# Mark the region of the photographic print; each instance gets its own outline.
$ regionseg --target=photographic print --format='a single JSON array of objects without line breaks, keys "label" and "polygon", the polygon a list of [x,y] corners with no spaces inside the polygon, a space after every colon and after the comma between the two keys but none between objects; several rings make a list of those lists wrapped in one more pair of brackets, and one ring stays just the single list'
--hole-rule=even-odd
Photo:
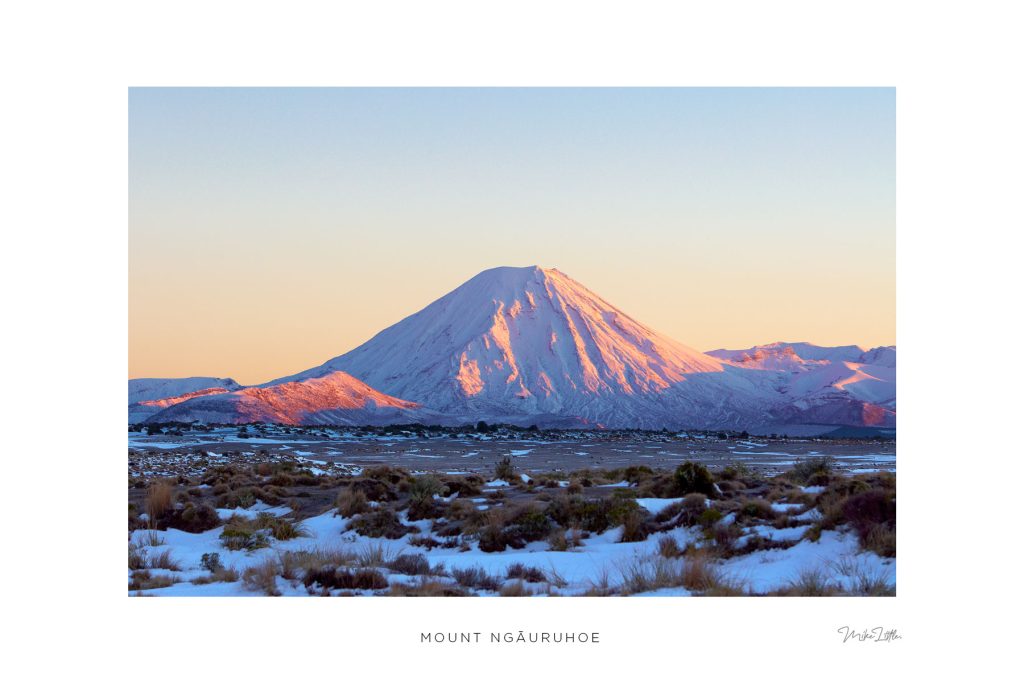
[{"label": "photographic print", "polygon": [[133,596],[643,596],[702,597],[896,596],[896,408],[895,89],[884,88],[132,88],[129,94],[128,592]]}]

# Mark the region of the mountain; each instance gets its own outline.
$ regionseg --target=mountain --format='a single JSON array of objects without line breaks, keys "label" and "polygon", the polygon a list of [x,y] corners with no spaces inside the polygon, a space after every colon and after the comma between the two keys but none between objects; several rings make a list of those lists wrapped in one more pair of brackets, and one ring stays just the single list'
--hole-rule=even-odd
[{"label": "mountain", "polygon": [[199,377],[187,378],[149,378],[129,379],[128,384],[128,404],[144,401],[151,401],[173,397],[188,393],[211,388],[220,388],[230,391],[242,388],[237,382],[229,378]]},{"label": "mountain", "polygon": [[228,423],[269,422],[287,424],[337,424],[360,425],[417,422],[429,416],[414,403],[383,394],[344,372],[332,372],[321,376],[298,381],[280,383],[266,387],[249,387],[230,392],[210,390],[199,395],[186,395],[172,400],[167,407],[151,416],[153,422],[192,421]]},{"label": "mountain", "polygon": [[823,347],[805,343],[776,343],[737,350],[718,349],[707,353],[735,367],[746,369],[766,387],[773,387],[789,400],[774,412],[779,423],[803,423],[895,427],[896,389],[896,346],[878,347],[866,351],[857,346]]},{"label": "mountain", "polygon": [[486,269],[430,305],[382,331],[362,345],[319,366],[255,387],[218,391],[212,386],[161,399],[165,404],[147,417],[154,421],[252,422],[373,424],[385,422],[463,423],[481,421],[557,427],[753,429],[781,425],[895,426],[895,346],[866,351],[857,346],[821,347],[806,343],[779,343],[739,350],[697,351],[645,326],[560,271],[535,267]]}]

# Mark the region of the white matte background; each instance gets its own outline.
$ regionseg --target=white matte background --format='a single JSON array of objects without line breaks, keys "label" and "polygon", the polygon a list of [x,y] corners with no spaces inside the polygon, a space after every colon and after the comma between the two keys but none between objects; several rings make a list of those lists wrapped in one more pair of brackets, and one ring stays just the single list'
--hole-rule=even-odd
[{"label": "white matte background", "polygon": [[[0,36],[4,75],[0,156],[3,160],[2,281],[4,309],[3,513],[4,661],[10,680],[279,681],[313,675],[320,680],[547,680],[566,675],[593,681],[645,679],[896,680],[898,676],[1006,679],[1019,591],[1018,538],[1000,526],[1012,521],[1021,477],[1019,267],[1021,120],[1018,26],[1005,3],[645,2],[375,2],[183,2],[32,3],[6,7]],[[127,372],[127,87],[134,85],[865,85],[898,87],[899,214],[898,329],[900,369],[898,598],[892,599],[373,599],[333,600],[212,599],[138,600],[126,596],[124,558],[124,382]],[[599,646],[420,645],[419,631],[520,631],[601,631]],[[896,643],[842,643],[836,628],[895,627],[904,638]]]}]

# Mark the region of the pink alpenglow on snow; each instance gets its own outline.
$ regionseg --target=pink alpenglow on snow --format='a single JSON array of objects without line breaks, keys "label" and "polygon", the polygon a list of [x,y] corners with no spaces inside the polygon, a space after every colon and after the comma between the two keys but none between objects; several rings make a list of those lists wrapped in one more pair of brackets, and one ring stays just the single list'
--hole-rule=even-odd
[{"label": "pink alpenglow on snow", "polygon": [[384,330],[360,346],[317,367],[255,387],[212,395],[182,398],[150,420],[258,421],[355,424],[360,419],[449,423],[484,421],[573,427],[746,429],[784,423],[895,427],[895,346],[871,349],[778,343],[739,351],[719,350],[703,354],[637,321],[561,271],[535,267],[498,267],[482,272],[428,306]]}]

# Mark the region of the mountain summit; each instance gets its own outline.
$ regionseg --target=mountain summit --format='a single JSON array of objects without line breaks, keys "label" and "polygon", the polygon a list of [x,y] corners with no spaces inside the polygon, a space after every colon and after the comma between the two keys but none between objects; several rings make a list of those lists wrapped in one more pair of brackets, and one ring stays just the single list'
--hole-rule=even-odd
[{"label": "mountain summit", "polygon": [[[808,423],[895,426],[895,347],[864,352],[857,347],[824,348],[806,344],[776,344],[739,351],[718,350],[709,355],[679,343],[643,325],[561,271],[533,266],[495,268],[483,271],[428,306],[384,330],[360,346],[317,367],[252,388],[168,401],[168,407],[150,419],[197,419],[242,422],[257,419],[297,423],[332,422],[352,424],[361,419],[460,423],[482,421],[544,426],[581,426],[619,428],[752,428],[766,425]],[[887,363],[884,369],[870,365],[878,359]]]},{"label": "mountain summit", "polygon": [[561,271],[535,267],[501,267],[483,271],[440,299],[385,330],[357,348],[318,367],[279,381],[294,381],[342,370],[382,391],[459,418],[640,427],[724,424],[755,407],[749,383],[718,360],[669,338],[640,323]]}]

